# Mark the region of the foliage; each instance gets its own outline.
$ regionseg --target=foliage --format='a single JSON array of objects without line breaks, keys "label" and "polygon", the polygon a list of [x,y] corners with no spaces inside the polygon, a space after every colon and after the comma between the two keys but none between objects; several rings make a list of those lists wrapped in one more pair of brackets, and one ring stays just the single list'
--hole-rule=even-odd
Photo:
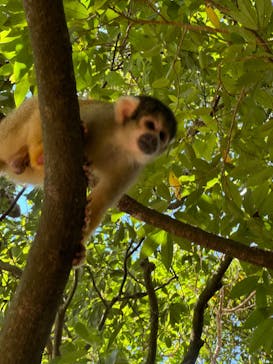
[{"label": "foliage", "polygon": [[[130,194],[142,203],[182,221],[216,234],[265,249],[272,249],[273,201],[272,168],[273,146],[272,92],[273,70],[272,37],[273,25],[272,5],[270,0],[231,0],[203,2],[199,0],[125,1],[113,2],[105,0],[65,0],[64,4],[73,48],[74,65],[79,95],[103,99],[115,99],[122,94],[152,94],[168,104],[176,114],[179,125],[177,138],[168,153],[148,168]],[[42,363],[142,363],[148,348],[149,324],[149,303],[143,279],[142,258],[148,256],[156,268],[152,275],[160,312],[157,357],[158,362],[171,363],[181,362],[189,344],[194,306],[212,272],[216,270],[221,258],[219,254],[199,247],[112,210],[88,245],[87,265],[81,269],[76,292],[67,310],[61,350],[62,356],[51,361],[48,354],[52,351],[49,344]],[[200,362],[235,363],[269,363],[273,361],[272,296],[272,279],[270,271],[234,260],[224,279],[224,286],[211,300],[205,314],[203,337],[205,343],[200,352]],[[27,26],[21,2],[17,0],[2,0],[0,7],[0,111],[5,114],[16,105],[20,104],[27,94],[36,92],[35,75]],[[0,224],[1,244],[0,261],[20,268],[24,267],[28,250],[37,226],[43,192],[28,189],[21,204],[21,217],[6,217]],[[9,271],[2,270],[0,292],[1,313],[5,311],[18,282]],[[67,290],[67,296],[73,284],[73,272]],[[19,193],[17,188],[9,187],[12,194]],[[1,181],[1,187],[7,189],[6,182]]]}]

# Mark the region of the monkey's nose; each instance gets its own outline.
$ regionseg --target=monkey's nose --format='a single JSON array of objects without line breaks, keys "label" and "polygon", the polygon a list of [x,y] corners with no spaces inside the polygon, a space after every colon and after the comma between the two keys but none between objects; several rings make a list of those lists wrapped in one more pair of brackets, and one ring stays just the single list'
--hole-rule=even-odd
[{"label": "monkey's nose", "polygon": [[156,135],[149,133],[145,133],[140,136],[138,140],[138,145],[141,151],[145,153],[146,154],[152,154],[156,152],[157,152],[158,146],[158,139],[156,136]]}]

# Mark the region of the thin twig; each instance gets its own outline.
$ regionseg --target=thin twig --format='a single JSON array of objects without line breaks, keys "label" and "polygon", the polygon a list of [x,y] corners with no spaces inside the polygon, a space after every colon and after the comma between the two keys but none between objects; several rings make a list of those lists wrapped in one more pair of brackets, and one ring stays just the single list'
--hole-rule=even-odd
[{"label": "thin twig", "polygon": [[141,239],[134,249],[131,250],[133,243],[132,241],[126,251],[124,259],[123,267],[124,271],[123,277],[119,290],[118,294],[114,297],[112,299],[108,304],[105,300],[105,304],[106,308],[98,326],[98,329],[101,331],[103,328],[108,315],[114,304],[120,300],[123,294],[123,289],[127,279],[128,274],[128,270],[127,263],[128,265],[128,260],[131,256],[139,247],[142,243],[144,239]]},{"label": "thin twig", "polygon": [[248,305],[249,301],[253,299],[254,296],[255,298],[256,292],[257,291],[253,291],[238,305],[232,308],[227,308],[223,309],[223,313],[226,314],[230,314],[239,311],[247,309],[248,309],[253,306],[252,305]]},{"label": "thin twig", "polygon": [[199,31],[209,33],[216,33],[229,34],[229,32],[227,29],[213,28],[209,26],[195,24],[195,25],[184,23],[179,21],[159,20],[155,20],[149,19],[151,20],[133,18],[119,11],[114,7],[110,7],[115,13],[126,19],[132,23],[146,25],[144,24],[153,25],[170,25],[185,29],[186,30]]},{"label": "thin twig", "polygon": [[19,193],[17,195],[10,205],[8,209],[0,216],[0,222],[4,220],[10,213],[16,204],[19,199],[25,191],[26,189],[26,187],[23,187]]},{"label": "thin twig", "polygon": [[155,13],[160,17],[161,17],[164,22],[168,21],[167,20],[161,13],[154,5],[150,0],[143,0],[154,12]]},{"label": "thin twig", "polygon": [[[142,298],[148,295],[147,291],[143,292],[136,292],[133,294],[123,294],[121,298],[120,296],[120,300],[124,301],[125,300],[127,301],[131,299],[135,299]],[[156,292],[164,288],[170,284],[173,280],[177,280],[178,278],[178,277],[175,273],[175,275],[168,279],[168,281],[157,287],[154,288],[155,292]]]},{"label": "thin twig", "polygon": [[136,248],[131,249],[133,244],[133,242],[130,243],[126,251],[123,266],[124,271],[123,278],[122,283],[121,283],[118,295],[117,296],[118,298],[122,296],[123,292],[124,285],[125,285],[128,274],[128,265],[127,267],[128,260],[137,250],[143,242],[144,238],[142,238],[139,242],[135,247]]},{"label": "thin twig", "polygon": [[95,279],[95,278],[91,269],[89,266],[85,266],[85,268],[89,273],[92,281],[93,287],[95,290],[100,299],[103,303],[106,308],[108,306],[107,302],[102,295],[98,287],[97,286]]}]

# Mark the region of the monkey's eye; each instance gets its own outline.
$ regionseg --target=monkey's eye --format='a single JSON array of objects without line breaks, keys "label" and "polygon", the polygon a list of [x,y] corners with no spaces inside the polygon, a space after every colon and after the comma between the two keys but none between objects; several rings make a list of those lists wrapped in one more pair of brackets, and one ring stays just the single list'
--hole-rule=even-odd
[{"label": "monkey's eye", "polygon": [[153,121],[149,120],[148,119],[145,123],[146,128],[149,130],[154,131],[155,129],[155,125]]},{"label": "monkey's eye", "polygon": [[159,137],[161,142],[165,142],[167,138],[167,136],[165,132],[161,131],[160,130]]}]

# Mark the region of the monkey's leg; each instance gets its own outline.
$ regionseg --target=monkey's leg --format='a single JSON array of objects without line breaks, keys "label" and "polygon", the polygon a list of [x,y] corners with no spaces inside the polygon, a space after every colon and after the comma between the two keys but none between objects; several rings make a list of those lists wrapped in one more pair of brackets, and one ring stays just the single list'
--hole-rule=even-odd
[{"label": "monkey's leg", "polygon": [[92,193],[88,195],[85,211],[85,219],[84,226],[82,231],[83,237],[82,235],[82,240],[76,250],[72,265],[76,268],[83,264],[86,257],[86,251],[85,244],[88,239],[91,235],[94,230],[98,227],[103,217],[104,209],[100,209],[96,204],[96,198],[94,204],[93,195],[93,190]]},{"label": "monkey's leg", "polygon": [[[85,209],[85,217],[84,226],[82,230],[83,237],[81,242],[77,248],[75,252],[74,258],[72,264],[74,268],[76,268],[82,265],[86,257],[86,252],[85,243],[91,234],[91,230],[93,230],[92,225],[91,227],[91,222],[93,219],[92,215],[91,217],[92,205],[92,194],[90,193],[87,198],[87,203]],[[84,171],[90,187],[94,187],[97,184],[98,180],[94,175],[92,169],[90,162],[86,162],[83,166]]]},{"label": "monkey's leg", "polygon": [[97,227],[98,227],[100,223],[103,218],[104,214],[108,207],[105,206],[102,200],[98,201],[96,192],[97,192],[95,187],[93,192],[88,196],[88,200],[85,211],[85,225],[83,229],[83,240],[86,241]]},{"label": "monkey's leg", "polygon": [[10,158],[7,163],[13,173],[17,174],[21,174],[25,171],[26,167],[28,167],[30,163],[28,148],[27,146],[23,146],[13,155]]}]

